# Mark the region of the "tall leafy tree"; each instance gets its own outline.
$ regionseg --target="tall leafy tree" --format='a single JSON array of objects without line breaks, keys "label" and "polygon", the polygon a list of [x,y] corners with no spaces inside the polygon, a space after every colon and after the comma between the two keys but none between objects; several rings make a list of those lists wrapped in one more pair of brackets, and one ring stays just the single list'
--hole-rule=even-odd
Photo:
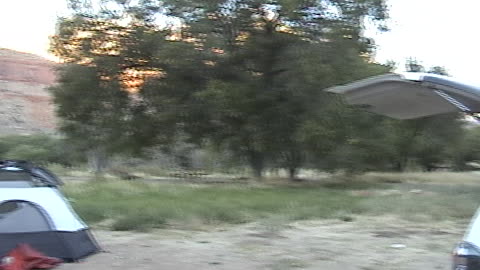
[{"label": "tall leafy tree", "polygon": [[204,52],[210,53],[213,73],[205,90],[199,95],[210,109],[207,118],[212,127],[204,133],[194,134],[225,146],[247,160],[257,178],[268,164],[289,169],[291,179],[305,160],[307,146],[303,139],[304,126],[311,116],[311,110],[328,102],[330,97],[319,92],[325,87],[370,75],[367,67],[368,54],[371,50],[371,41],[361,36],[362,24],[365,18],[381,21],[387,16],[383,1],[365,1],[361,4],[349,1],[284,1],[241,0],[235,1],[167,1],[171,14],[182,19],[188,27],[184,35],[196,41]]},{"label": "tall leafy tree", "polygon": [[[258,179],[268,165],[289,168],[291,179],[305,160],[312,136],[307,134],[315,124],[322,125],[318,118],[336,103],[332,97],[321,92],[325,87],[384,72],[384,68],[369,62],[374,43],[362,35],[363,22],[368,19],[378,22],[380,29],[387,15],[385,1],[373,0],[352,1],[346,0],[286,1],[244,0],[167,0],[162,4],[152,0],[133,1],[117,0],[100,1],[98,5],[92,5],[90,1],[70,0],[73,17],[59,20],[59,30],[52,40],[52,51],[68,64],[60,73],[60,82],[53,90],[59,114],[64,120],[62,127],[70,136],[81,140],[94,134],[95,139],[83,141],[91,148],[104,144],[107,150],[124,149],[137,149],[156,144],[168,145],[175,137],[180,136],[198,144],[208,142],[227,149],[245,159]],[[171,22],[168,28],[159,28],[159,23]],[[76,78],[74,74],[82,74],[82,79]]]},{"label": "tall leafy tree", "polygon": [[146,130],[153,129],[158,121],[147,112],[142,100],[138,97],[138,87],[150,76],[161,76],[161,70],[157,64],[155,55],[160,47],[164,45],[167,31],[152,23],[155,14],[158,10],[157,1],[141,1],[136,5],[130,3],[131,1],[102,1],[95,5],[88,1],[68,1],[72,11],[72,17],[59,19],[57,34],[51,38],[51,51],[65,63],[59,68],[57,85],[51,88],[57,108],[57,113],[62,120],[61,128],[75,145],[88,153],[95,170],[100,171],[105,167],[105,158],[108,153],[138,149],[138,146],[150,143],[163,136],[144,136]]}]

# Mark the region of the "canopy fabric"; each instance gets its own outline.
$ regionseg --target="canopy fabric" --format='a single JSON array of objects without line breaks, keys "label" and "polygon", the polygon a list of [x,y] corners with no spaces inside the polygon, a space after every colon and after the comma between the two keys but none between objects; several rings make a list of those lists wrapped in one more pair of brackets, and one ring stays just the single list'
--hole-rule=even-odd
[{"label": "canopy fabric", "polygon": [[359,106],[369,111],[380,114],[399,119],[410,119],[446,113],[462,111],[468,113],[475,113],[480,112],[480,88],[475,86],[463,83],[449,77],[431,74],[421,73],[405,73],[401,74],[388,74],[372,77],[344,85],[333,87],[325,91],[343,95],[348,104]]}]

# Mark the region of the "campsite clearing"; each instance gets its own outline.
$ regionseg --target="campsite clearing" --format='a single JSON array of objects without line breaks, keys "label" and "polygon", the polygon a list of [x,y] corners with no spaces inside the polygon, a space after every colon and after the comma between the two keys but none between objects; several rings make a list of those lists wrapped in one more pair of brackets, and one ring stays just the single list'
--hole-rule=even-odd
[{"label": "campsite clearing", "polygon": [[455,244],[461,237],[466,225],[448,221],[429,223],[410,222],[393,217],[361,217],[352,222],[345,222],[337,220],[321,220],[284,223],[273,221],[223,227],[211,227],[200,230],[178,230],[166,229],[156,230],[149,233],[101,231],[94,232],[106,251],[88,258],[83,262],[75,264],[66,264],[60,267],[61,270],[157,269],[193,270],[204,269],[229,269],[233,270],[260,269],[278,270],[291,269],[329,269],[333,270],[358,269],[368,270],[403,269],[451,269],[450,252]]},{"label": "campsite clearing", "polygon": [[191,270],[206,269],[239,270],[258,269],[275,270],[298,269],[362,270],[451,269],[451,251],[460,240],[478,206],[478,196],[480,189],[477,173],[430,173],[425,174],[376,174],[345,182],[327,181],[275,184],[233,184],[168,183],[134,182],[130,181],[82,182],[69,183],[65,188],[66,193],[81,216],[93,226],[95,235],[101,246],[108,252],[95,255],[78,264],[64,264],[60,270],[159,269]]}]

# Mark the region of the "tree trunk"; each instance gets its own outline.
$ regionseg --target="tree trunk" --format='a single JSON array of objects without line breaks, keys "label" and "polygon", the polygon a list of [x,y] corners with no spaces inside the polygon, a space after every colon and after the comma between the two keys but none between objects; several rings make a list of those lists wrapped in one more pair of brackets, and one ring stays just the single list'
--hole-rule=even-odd
[{"label": "tree trunk", "polygon": [[404,166],[403,162],[399,161],[396,161],[394,167],[394,171],[399,172],[403,172],[404,170]]},{"label": "tree trunk", "polygon": [[303,163],[304,159],[303,155],[299,149],[299,147],[293,144],[292,143],[292,148],[287,152],[284,154],[285,162],[286,162],[285,167],[288,168],[289,180],[293,181],[296,180],[296,176],[298,172],[299,169]]},{"label": "tree trunk", "polygon": [[289,169],[288,167],[289,179],[289,180],[293,181],[297,180],[296,177],[296,175],[298,171],[296,167],[290,167]]},{"label": "tree trunk", "polygon": [[107,166],[107,156],[104,148],[102,147],[97,147],[99,148],[90,149],[87,153],[87,158],[90,169],[94,173],[96,177],[101,177],[105,171],[105,170]]},{"label": "tree trunk", "polygon": [[255,151],[251,151],[250,153],[249,151],[249,160],[250,166],[252,170],[253,175],[256,180],[260,180],[263,178],[264,164],[264,158],[263,154]]}]

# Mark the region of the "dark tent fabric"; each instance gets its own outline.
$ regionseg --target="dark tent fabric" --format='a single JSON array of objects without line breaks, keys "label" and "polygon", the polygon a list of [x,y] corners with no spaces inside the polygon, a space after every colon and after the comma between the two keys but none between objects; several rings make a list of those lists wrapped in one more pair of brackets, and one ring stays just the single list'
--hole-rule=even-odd
[{"label": "dark tent fabric", "polygon": [[6,254],[20,244],[28,244],[35,249],[51,257],[59,258],[68,262],[76,261],[99,251],[99,247],[86,227],[80,227],[76,230],[67,231],[57,230],[52,219],[47,212],[38,205],[27,201],[15,201],[11,200],[0,203],[0,257],[6,256]]},{"label": "dark tent fabric", "polygon": [[58,188],[63,183],[53,173],[44,168],[36,166],[30,162],[14,160],[0,160],[0,257],[4,256],[19,245],[27,244],[47,256],[61,259],[65,261],[76,261],[99,251],[99,247],[87,226],[76,214],[68,202]]},{"label": "dark tent fabric", "polygon": [[87,229],[75,232],[65,232],[51,231],[22,233],[0,233],[0,257],[4,257],[19,244],[27,243],[37,250],[51,257],[59,258],[67,262],[74,262],[98,252],[99,248]]}]

